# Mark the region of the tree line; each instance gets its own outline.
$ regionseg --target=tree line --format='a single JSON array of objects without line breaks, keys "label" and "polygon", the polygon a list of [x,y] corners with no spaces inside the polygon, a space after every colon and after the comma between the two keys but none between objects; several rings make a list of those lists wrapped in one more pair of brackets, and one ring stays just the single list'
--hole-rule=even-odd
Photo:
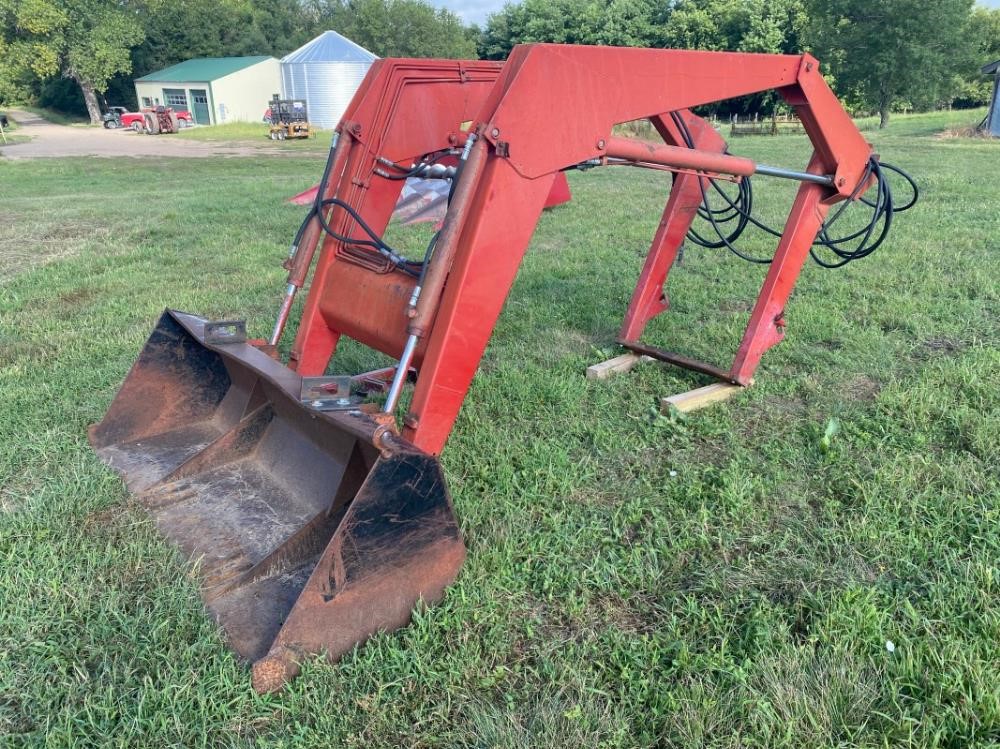
[{"label": "tree line", "polygon": [[[794,54],[809,50],[821,60],[823,69],[837,93],[855,113],[880,113],[883,127],[893,108],[925,109],[943,106],[973,107],[987,103],[992,90],[991,82],[979,72],[982,66],[1000,57],[1000,11],[974,6],[972,0],[672,0],[523,0],[492,15],[477,37],[481,56],[492,59],[504,59],[514,44],[526,42],[556,42]],[[772,106],[774,97],[752,97],[728,104],[724,111],[759,112]]]},{"label": "tree line", "polygon": [[[191,58],[266,54],[280,57],[327,29],[333,29],[380,56],[503,59],[517,43],[548,42],[782,53],[814,52],[824,64],[824,70],[839,96],[857,113],[878,112],[884,125],[892,109],[980,105],[987,101],[992,88],[979,67],[1000,57],[1000,11],[973,6],[973,0],[599,0],[525,0],[508,3],[481,27],[464,25],[456,14],[419,0],[45,0],[0,0],[0,103],[31,100],[63,110],[84,109],[99,120],[100,97],[113,104],[136,105],[131,79]],[[761,96],[727,104],[721,111],[765,112],[775,105],[773,97]]]}]

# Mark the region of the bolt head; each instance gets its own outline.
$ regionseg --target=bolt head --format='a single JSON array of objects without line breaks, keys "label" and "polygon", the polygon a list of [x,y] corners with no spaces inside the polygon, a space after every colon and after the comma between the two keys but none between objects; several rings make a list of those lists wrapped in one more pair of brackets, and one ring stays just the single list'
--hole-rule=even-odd
[{"label": "bolt head", "polygon": [[491,137],[495,138],[500,136],[500,129],[494,127],[491,131]]},{"label": "bolt head", "polygon": [[600,149],[604,149],[606,145],[606,141],[603,139],[599,139],[597,142],[597,148]]}]

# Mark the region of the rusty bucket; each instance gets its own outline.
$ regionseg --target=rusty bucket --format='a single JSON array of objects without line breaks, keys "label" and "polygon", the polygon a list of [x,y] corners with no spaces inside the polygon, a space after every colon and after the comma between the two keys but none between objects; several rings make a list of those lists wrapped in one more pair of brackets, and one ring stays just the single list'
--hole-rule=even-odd
[{"label": "rusty bucket", "polygon": [[101,459],[121,474],[138,501],[150,512],[160,531],[183,551],[197,569],[206,606],[223,628],[230,646],[253,666],[253,686],[260,692],[277,690],[298,672],[298,663],[307,654],[326,653],[334,660],[373,634],[404,626],[417,603],[437,601],[457,574],[466,554],[438,461],[396,435],[344,398],[330,411],[327,400],[303,400],[304,379],[247,342],[239,323],[211,323],[200,317],[169,310],[164,313],[103,420],[90,429],[90,440]]}]

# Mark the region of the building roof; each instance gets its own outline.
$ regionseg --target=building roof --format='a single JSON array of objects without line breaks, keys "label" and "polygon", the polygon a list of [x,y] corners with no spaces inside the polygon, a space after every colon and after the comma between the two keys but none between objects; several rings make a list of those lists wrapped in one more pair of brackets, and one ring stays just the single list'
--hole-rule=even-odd
[{"label": "building roof", "polygon": [[266,60],[273,59],[269,56],[246,56],[244,57],[200,58],[192,59],[140,77],[135,81],[180,82],[204,82],[216,80]]},{"label": "building roof", "polygon": [[281,64],[296,63],[339,62],[369,63],[378,60],[377,56],[338,33],[329,29],[314,39],[281,59]]},{"label": "building roof", "polygon": [[1000,60],[998,60],[985,66],[980,70],[984,74],[992,74],[997,73],[1000,69]]}]

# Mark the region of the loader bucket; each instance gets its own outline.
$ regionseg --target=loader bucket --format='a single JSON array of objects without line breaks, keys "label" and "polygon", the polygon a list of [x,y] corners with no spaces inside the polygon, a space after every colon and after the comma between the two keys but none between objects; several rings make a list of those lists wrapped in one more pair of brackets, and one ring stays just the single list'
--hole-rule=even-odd
[{"label": "loader bucket", "polygon": [[304,655],[325,652],[334,660],[374,633],[404,626],[417,603],[437,601],[456,575],[466,555],[439,463],[357,409],[316,410],[317,401],[302,402],[302,378],[244,340],[239,323],[211,323],[194,315],[166,310],[102,421],[90,429],[90,441],[102,460],[119,472],[166,538],[178,546],[196,567],[205,604],[223,628],[229,645],[253,666],[253,685],[260,692],[277,690],[298,672],[298,662]]}]

